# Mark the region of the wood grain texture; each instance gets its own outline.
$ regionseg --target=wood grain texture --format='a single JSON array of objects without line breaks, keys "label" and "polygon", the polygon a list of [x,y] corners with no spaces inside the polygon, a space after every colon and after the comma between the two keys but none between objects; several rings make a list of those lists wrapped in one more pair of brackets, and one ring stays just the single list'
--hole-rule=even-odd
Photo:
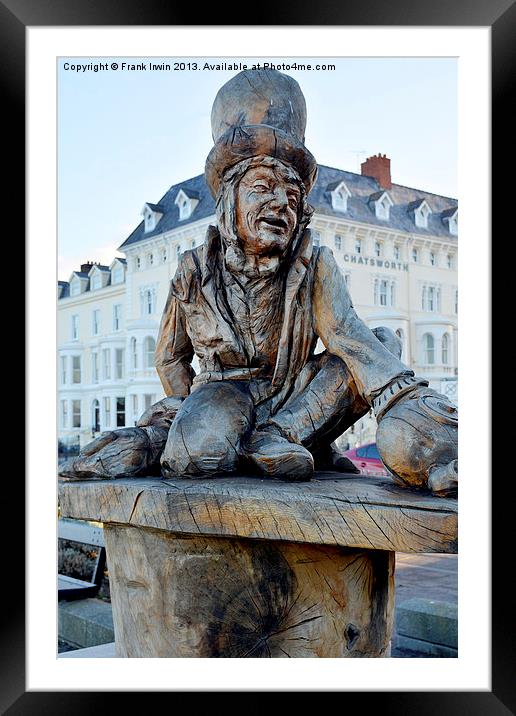
[{"label": "wood grain texture", "polygon": [[117,657],[307,658],[314,657],[353,658],[387,656],[392,631],[394,554],[382,551],[357,550],[273,541],[178,536],[160,530],[136,528],[126,525],[107,525],[105,538],[110,562],[110,574]]},{"label": "wood grain texture", "polygon": [[428,495],[399,488],[387,479],[356,476],[344,477],[335,473],[318,473],[312,482],[297,484],[242,477],[194,480],[124,479],[101,481],[60,482],[59,493],[62,516],[154,528],[180,534],[237,537],[404,552],[457,553],[457,500],[447,498],[437,499]]}]

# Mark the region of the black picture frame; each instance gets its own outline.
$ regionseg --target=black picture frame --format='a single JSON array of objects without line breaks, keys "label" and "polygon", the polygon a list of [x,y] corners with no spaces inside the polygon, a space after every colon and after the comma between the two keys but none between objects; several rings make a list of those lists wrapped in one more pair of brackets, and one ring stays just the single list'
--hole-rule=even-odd
[{"label": "black picture frame", "polygon": [[[515,76],[516,0],[466,0],[444,1],[403,0],[343,2],[338,6],[330,0],[319,0],[317,4],[308,2],[260,4],[258,14],[252,16],[252,22],[245,23],[240,8],[233,13],[230,5],[203,8],[202,26],[262,24],[261,19],[273,20],[268,24],[306,26],[340,25],[355,26],[482,26],[491,28],[492,48],[492,91],[493,181],[492,200],[493,236],[503,236],[501,226],[506,209],[512,205],[512,181],[502,179],[504,166],[514,167],[514,97],[512,86]],[[18,205],[25,192],[24,158],[25,96],[25,29],[30,26],[118,26],[191,25],[196,9],[186,5],[165,5],[155,0],[106,0],[96,3],[79,0],[0,0],[0,73],[5,120],[4,141],[8,170],[7,205]],[[488,692],[471,691],[451,692],[347,692],[345,698],[348,709],[351,699],[358,699],[361,709],[378,708],[382,714],[472,714],[516,714],[514,614],[514,595],[508,578],[513,561],[511,537],[503,532],[512,524],[511,475],[505,480],[493,481],[492,560],[492,690]],[[119,704],[120,694],[93,692],[25,692],[25,604],[23,595],[24,531],[21,525],[25,499],[24,484],[17,464],[16,475],[10,475],[8,498],[14,523],[7,535],[16,535],[15,545],[8,537],[4,542],[3,593],[9,595],[1,614],[0,664],[0,711],[11,715],[45,713],[60,714],[101,712]],[[493,280],[493,307],[510,306],[507,282]],[[492,395],[507,395],[507,381],[500,375],[493,378]],[[511,445],[508,429],[510,421],[503,421],[498,433],[498,444]],[[509,262],[515,249],[503,244],[503,252]],[[133,705],[137,707],[139,699],[137,694],[131,694]],[[20,455],[31,448],[20,445]],[[227,23],[230,17],[238,18],[238,23]],[[15,261],[20,266],[19,251]]]}]

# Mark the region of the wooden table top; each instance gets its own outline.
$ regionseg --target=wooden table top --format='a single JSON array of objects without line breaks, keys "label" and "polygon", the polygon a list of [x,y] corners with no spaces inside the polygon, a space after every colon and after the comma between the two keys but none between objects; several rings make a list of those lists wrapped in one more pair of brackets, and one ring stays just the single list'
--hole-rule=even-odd
[{"label": "wooden table top", "polygon": [[108,523],[128,524],[137,527],[165,530],[180,534],[197,534],[310,543],[314,544],[405,552],[457,553],[457,500],[437,497],[398,487],[388,478],[378,478],[319,471],[311,482],[291,483],[255,477],[232,476],[203,479],[124,478],[111,480],[59,480],[59,497],[62,516]]}]

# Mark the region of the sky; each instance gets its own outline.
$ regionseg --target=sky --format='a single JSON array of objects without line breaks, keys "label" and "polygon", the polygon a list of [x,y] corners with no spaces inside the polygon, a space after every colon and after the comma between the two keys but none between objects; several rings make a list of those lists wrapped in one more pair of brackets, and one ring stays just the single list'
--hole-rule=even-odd
[{"label": "sky", "polygon": [[[116,250],[141,221],[140,212],[145,202],[158,203],[170,186],[202,173],[206,157],[213,146],[210,121],[212,103],[219,88],[239,70],[204,68],[204,64],[265,62],[335,65],[335,70],[282,69],[299,82],[307,103],[306,145],[319,163],[360,174],[360,163],[373,154],[384,153],[391,159],[392,182],[450,197],[457,198],[457,60],[450,58],[240,58],[79,57],[58,60],[58,279],[68,280],[72,271],[89,259],[109,265],[115,256],[124,256]],[[150,64],[197,63],[197,69],[151,70]],[[123,63],[144,65],[145,69],[125,69]],[[72,70],[73,65],[86,66],[86,70]],[[92,70],[102,62],[105,69]]]}]

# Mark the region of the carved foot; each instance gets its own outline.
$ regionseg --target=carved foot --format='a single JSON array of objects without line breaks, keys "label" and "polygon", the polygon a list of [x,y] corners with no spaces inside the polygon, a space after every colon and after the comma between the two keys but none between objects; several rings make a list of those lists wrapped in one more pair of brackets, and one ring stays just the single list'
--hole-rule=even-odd
[{"label": "carved foot", "polygon": [[310,452],[302,446],[288,441],[272,428],[262,429],[253,432],[246,446],[246,454],[251,463],[263,474],[267,477],[292,481],[307,481],[311,479],[314,469],[314,461]]},{"label": "carved foot", "polygon": [[335,471],[345,473],[360,474],[360,470],[355,466],[353,462],[339,452],[335,445],[332,444],[323,448],[313,452],[315,469],[318,470],[322,470]]}]

